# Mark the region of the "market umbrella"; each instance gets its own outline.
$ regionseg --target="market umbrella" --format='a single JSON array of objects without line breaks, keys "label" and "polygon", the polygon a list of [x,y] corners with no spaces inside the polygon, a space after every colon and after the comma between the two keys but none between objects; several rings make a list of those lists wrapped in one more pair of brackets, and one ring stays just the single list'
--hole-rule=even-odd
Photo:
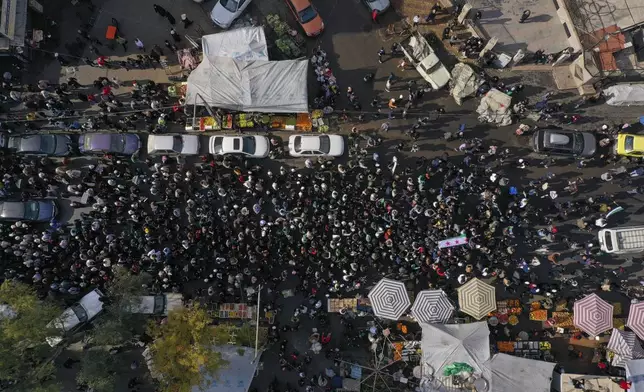
[{"label": "market umbrella", "polygon": [[453,305],[443,290],[425,290],[418,293],[411,309],[411,313],[414,318],[420,322],[429,323],[444,323],[450,319],[455,309]]},{"label": "market umbrella", "polygon": [[476,278],[474,278],[459,288],[458,289],[458,298],[461,311],[479,320],[496,309],[495,287],[491,286]]},{"label": "market umbrella", "polygon": [[615,354],[612,361],[612,366],[623,367],[625,366],[626,361],[634,359],[640,359],[644,358],[644,350],[636,337],[635,332],[626,331],[622,331],[614,328],[611,333],[611,337],[606,348]]},{"label": "market umbrella", "polygon": [[368,295],[370,301],[375,315],[379,317],[394,320],[398,320],[409,307],[411,303],[404,284],[405,283],[385,278],[382,278],[372,289]]},{"label": "market umbrella", "polygon": [[573,321],[574,325],[590,335],[596,336],[612,328],[613,326],[613,306],[600,298],[597,294],[591,294],[574,303],[574,308]]},{"label": "market umbrella", "polygon": [[644,302],[637,302],[639,303],[631,304],[627,321],[626,326],[632,330],[640,339],[644,339]]}]

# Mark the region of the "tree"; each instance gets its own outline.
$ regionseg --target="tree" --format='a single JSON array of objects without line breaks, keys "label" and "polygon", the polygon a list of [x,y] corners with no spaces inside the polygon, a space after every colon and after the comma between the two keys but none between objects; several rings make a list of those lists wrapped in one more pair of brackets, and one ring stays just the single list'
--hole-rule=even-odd
[{"label": "tree", "polygon": [[112,345],[119,345],[131,340],[134,336],[137,328],[144,324],[144,315],[136,314],[129,311],[138,297],[145,294],[145,284],[148,280],[148,277],[144,275],[137,275],[131,274],[126,268],[116,268],[114,271],[114,276],[107,288],[103,310],[103,315],[96,323],[91,337],[93,345],[101,346]]},{"label": "tree", "polygon": [[8,306],[13,316],[0,319],[0,381],[20,381],[7,389],[11,391],[34,391],[45,392],[60,390],[54,378],[55,369],[52,362],[58,352],[46,344],[46,338],[57,333],[54,329],[46,325],[60,314],[60,309],[51,303],[39,300],[34,289],[27,285],[11,281],[5,281],[0,287],[0,303]]},{"label": "tree", "polygon": [[85,352],[81,358],[81,366],[76,378],[78,383],[88,386],[95,392],[108,392],[115,391],[116,377],[116,370],[117,364],[114,356],[102,348],[95,348]]},{"label": "tree", "polygon": [[215,349],[213,335],[213,331],[209,325],[210,317],[204,308],[198,305],[192,305],[169,313],[166,324],[150,324],[149,333],[155,340],[150,347],[151,359],[157,373],[161,374],[164,379],[160,380],[164,391],[173,392],[190,392],[194,385],[205,390],[209,378],[215,378],[219,370],[228,364]]}]

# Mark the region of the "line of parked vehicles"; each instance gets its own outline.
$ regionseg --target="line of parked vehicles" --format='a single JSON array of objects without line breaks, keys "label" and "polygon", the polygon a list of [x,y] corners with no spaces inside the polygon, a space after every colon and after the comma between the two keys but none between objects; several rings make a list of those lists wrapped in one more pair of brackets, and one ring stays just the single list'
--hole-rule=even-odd
[{"label": "line of parked vehicles", "polygon": [[[0,148],[6,148],[17,154],[37,156],[64,157],[74,155],[74,149],[71,135],[61,134],[32,134],[34,135],[0,136]],[[129,156],[134,155],[140,152],[142,145],[139,135],[124,133],[89,133],[78,136],[78,150],[81,155],[103,155],[107,154]],[[268,137],[261,135],[218,135],[209,137],[208,145],[210,154],[217,155],[237,155],[249,158],[264,158],[268,156],[270,151],[270,143]],[[288,144],[289,154],[294,157],[319,156],[326,156],[335,157],[343,155],[345,147],[344,138],[339,135],[317,134],[298,134],[289,136]],[[185,156],[198,155],[200,151],[200,137],[196,135],[160,135],[150,134],[147,139],[147,154],[154,156],[162,155],[173,156]]]}]

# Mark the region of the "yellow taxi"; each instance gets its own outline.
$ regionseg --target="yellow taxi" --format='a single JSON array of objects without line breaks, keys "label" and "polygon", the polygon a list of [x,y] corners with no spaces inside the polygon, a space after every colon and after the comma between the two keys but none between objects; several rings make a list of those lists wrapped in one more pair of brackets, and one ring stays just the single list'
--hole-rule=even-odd
[{"label": "yellow taxi", "polygon": [[619,155],[627,156],[640,157],[644,156],[644,135],[626,134],[619,134],[615,148],[615,152]]}]

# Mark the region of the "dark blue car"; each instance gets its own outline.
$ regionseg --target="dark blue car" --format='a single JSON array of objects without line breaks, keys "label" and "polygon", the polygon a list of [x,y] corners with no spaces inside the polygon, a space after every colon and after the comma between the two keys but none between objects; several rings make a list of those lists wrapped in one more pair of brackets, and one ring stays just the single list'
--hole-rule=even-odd
[{"label": "dark blue car", "polygon": [[53,200],[35,200],[26,202],[14,201],[0,201],[0,220],[13,221],[23,221],[21,220],[40,222],[47,222],[56,218],[58,211],[57,203]]}]

